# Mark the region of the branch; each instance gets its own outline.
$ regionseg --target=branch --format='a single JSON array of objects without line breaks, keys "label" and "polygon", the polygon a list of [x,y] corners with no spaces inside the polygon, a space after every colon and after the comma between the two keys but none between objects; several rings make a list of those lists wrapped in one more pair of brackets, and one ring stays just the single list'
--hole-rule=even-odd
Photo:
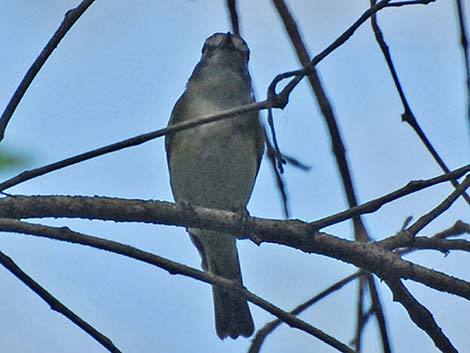
[{"label": "branch", "polygon": [[446,238],[463,234],[464,233],[470,233],[470,224],[467,224],[461,221],[457,221],[454,225],[443,231],[438,233],[431,237],[414,237],[413,242],[406,248],[401,249],[395,252],[401,255],[410,253],[418,249],[428,249],[441,251],[446,255],[452,250],[457,250],[470,252],[470,241],[458,239],[456,240],[447,240]]},{"label": "branch", "polygon": [[[301,304],[291,311],[290,310],[290,314],[297,316],[305,310],[310,307],[324,298],[337,291],[361,275],[362,274],[360,271],[348,276],[337,282],[307,301]],[[270,334],[278,327],[283,323],[280,319],[276,319],[266,324],[263,328],[258,331],[253,339],[250,347],[248,353],[259,353],[262,345],[269,334]]]},{"label": "branch", "polygon": [[417,301],[406,288],[399,279],[386,280],[386,282],[393,292],[394,300],[400,303],[407,311],[413,322],[420,328],[427,333],[427,334],[433,341],[436,346],[444,353],[459,353],[442,331],[435,321],[431,312]]},{"label": "branch", "polygon": [[426,249],[437,250],[447,254],[452,250],[458,250],[468,252],[470,252],[470,241],[465,240],[461,239],[450,240],[434,238],[422,237],[416,237],[413,242],[409,247],[406,252],[399,252],[402,254],[407,253],[414,249]]},{"label": "branch", "polygon": [[356,307],[356,322],[355,333],[353,341],[355,347],[358,352],[361,352],[362,348],[362,333],[363,335],[365,325],[367,320],[365,319],[364,310],[364,304],[366,293],[366,283],[363,277],[360,277],[358,284],[358,295]]},{"label": "branch", "polygon": [[386,323],[385,317],[377,288],[374,277],[370,274],[368,274],[367,279],[371,298],[372,306],[371,310],[375,314],[379,328],[380,333],[382,342],[383,352],[386,353],[390,353],[392,352],[390,344],[389,336]]},{"label": "branch", "polygon": [[465,82],[466,82],[467,98],[467,117],[470,130],[470,59],[468,45],[469,47],[467,36],[466,24],[465,19],[463,5],[461,0],[455,0],[456,5],[457,9],[457,13],[459,22],[460,38],[464,59],[464,65],[466,77]]},{"label": "branch", "polygon": [[400,7],[410,5],[419,5],[419,4],[423,5],[427,5],[431,3],[437,1],[435,0],[412,0],[410,1],[400,1],[387,4],[387,7]]},{"label": "branch", "polygon": [[468,175],[460,185],[445,199],[437,206],[429,212],[421,217],[413,224],[407,228],[407,231],[414,235],[418,234],[420,231],[448,209],[459,197],[459,196],[464,194],[466,189],[470,186],[470,175]]},{"label": "branch", "polygon": [[273,146],[268,135],[264,129],[265,137],[266,151],[266,155],[271,164],[272,169],[275,179],[277,187],[281,196],[284,216],[287,220],[289,217],[289,204],[288,199],[287,186],[282,175],[280,166],[282,166],[282,161],[283,159],[276,148]]},{"label": "branch", "polygon": [[458,236],[465,233],[470,233],[470,224],[466,223],[462,221],[456,221],[455,224],[448,228],[434,235],[434,237],[442,239],[455,236]]},{"label": "branch", "polygon": [[[393,62],[389,48],[385,41],[383,34],[377,22],[375,14],[371,18],[372,25],[376,40],[383,54],[402,103],[404,111],[402,115],[402,120],[408,123],[412,128],[443,171],[447,174],[450,170],[449,169],[420,126],[410,106],[406,97],[395,68]],[[470,206],[470,196],[465,193],[462,196]],[[450,181],[455,188],[457,188],[459,184],[456,179],[451,179]],[[371,7],[375,6],[376,0],[371,0]]]},{"label": "branch", "polygon": [[[410,5],[422,4],[426,5],[437,0],[406,1],[395,3],[389,3],[390,0],[382,0],[375,6],[366,10],[357,20],[326,48],[312,59],[308,67],[279,74],[274,78],[269,87],[267,96],[273,98],[273,99],[277,108],[283,108],[287,104],[289,96],[292,91],[305,76],[310,74],[310,70],[335,50],[351,38],[357,29],[370,18],[370,16],[386,8]],[[276,87],[279,82],[290,77],[294,77],[292,79],[279,94],[276,94]]]},{"label": "branch", "polygon": [[13,114],[24,95],[32,82],[54,50],[70,29],[77,21],[94,1],[95,0],[83,0],[78,6],[66,12],[64,19],[56,31],[28,70],[7,105],[0,119],[0,142],[4,137],[6,128]]},{"label": "branch", "polygon": [[310,223],[312,227],[318,230],[327,226],[335,224],[346,220],[356,215],[363,214],[372,213],[376,211],[386,204],[413,193],[424,189],[453,179],[457,179],[468,173],[470,170],[470,164],[452,171],[429,179],[411,181],[406,185],[401,188],[383,196],[360,205]]},{"label": "branch", "polygon": [[[121,353],[121,351],[114,345],[110,339],[102,334],[64,305],[44,288],[28,275],[19,267],[14,262],[12,259],[0,251],[0,262],[3,266],[47,303],[51,309],[63,315],[88,334],[98,342],[110,352],[115,353]],[[22,223],[17,221],[12,221],[15,222]]]},{"label": "branch", "polygon": [[111,220],[119,222],[140,222],[200,228],[232,234],[241,234],[240,239],[249,239],[258,244],[265,242],[287,246],[309,253],[314,253],[338,259],[375,274],[382,279],[393,276],[418,282],[440,291],[454,294],[470,300],[470,283],[465,281],[402,259],[397,255],[385,249],[380,241],[376,244],[346,240],[321,232],[314,232],[308,223],[297,220],[283,221],[244,216],[231,212],[163,202],[117,199],[97,197],[36,196],[32,197],[17,196],[0,199],[0,217],[21,219],[30,218],[60,217]]},{"label": "branch", "polygon": [[[302,39],[297,25],[284,0],[272,0],[283,22],[285,28],[295,49],[299,61],[304,68],[309,68],[309,74],[308,79],[329,131],[332,148],[341,177],[345,194],[347,198],[349,207],[354,207],[358,204],[347,159],[343,142],[332,106],[328,98],[315,68],[311,66],[310,56]],[[360,216],[356,216],[351,219],[353,219],[355,239],[366,241],[368,237]]]},{"label": "branch", "polygon": [[232,30],[232,32],[238,35],[240,35],[239,17],[238,14],[236,0],[226,0],[226,5],[230,15],[230,19]]},{"label": "branch", "polygon": [[386,249],[394,249],[407,246],[412,245],[415,237],[419,231],[420,231],[437,217],[447,210],[470,185],[470,176],[469,174],[456,190],[455,190],[445,199],[438,205],[426,214],[421,217],[413,224],[396,235],[375,243]]},{"label": "branch", "polygon": [[12,178],[0,183],[0,191],[3,191],[11,187],[45,174],[100,156],[126,148],[139,145],[150,140],[160,137],[172,132],[177,132],[212,122],[230,118],[243,113],[262,110],[271,107],[271,103],[267,101],[257,103],[253,103],[230,109],[214,114],[172,125],[166,128],[160,129],[149,133],[143,134],[92,150],[63,160],[21,173]]},{"label": "branch", "polygon": [[303,331],[317,338],[335,348],[341,352],[350,353],[354,353],[354,351],[331,336],[299,319],[293,315],[284,311],[258,296],[249,291],[238,283],[208,272],[201,271],[187,266],[118,242],[86,235],[73,231],[66,227],[59,228],[28,223],[15,220],[0,218],[0,230],[5,231],[26,234],[79,244],[111,252],[122,255],[156,266],[165,270],[172,274],[180,274],[206,283],[215,285],[224,290],[243,297],[277,317],[290,326]]}]

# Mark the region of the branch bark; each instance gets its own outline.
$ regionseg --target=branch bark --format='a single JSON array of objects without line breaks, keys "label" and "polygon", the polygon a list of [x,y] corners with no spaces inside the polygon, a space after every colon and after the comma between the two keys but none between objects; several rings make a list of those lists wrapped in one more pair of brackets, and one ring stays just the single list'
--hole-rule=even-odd
[{"label": "branch bark", "polygon": [[309,224],[298,220],[284,221],[242,216],[236,213],[193,206],[179,205],[167,202],[148,201],[117,199],[100,197],[35,196],[30,197],[17,196],[0,199],[0,217],[17,219],[32,218],[59,217],[110,220],[120,222],[140,222],[210,229],[231,234],[241,234],[240,239],[249,239],[258,244],[265,242],[287,246],[309,253],[324,255],[346,262],[375,274],[382,279],[393,277],[413,280],[440,291],[454,294],[470,300],[470,283],[465,281],[402,259],[380,243],[354,242],[321,232],[315,232]]}]

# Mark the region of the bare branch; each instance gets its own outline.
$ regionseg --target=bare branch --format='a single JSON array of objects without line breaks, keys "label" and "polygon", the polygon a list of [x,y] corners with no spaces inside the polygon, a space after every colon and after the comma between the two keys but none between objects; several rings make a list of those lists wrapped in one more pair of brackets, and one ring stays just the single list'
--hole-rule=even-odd
[{"label": "bare branch", "polygon": [[427,225],[445,211],[453,204],[466,188],[470,187],[470,176],[469,174],[456,190],[455,190],[437,206],[429,212],[421,217],[414,223],[406,229],[391,237],[387,238],[375,243],[380,246],[387,249],[394,249],[409,246],[413,244],[414,239],[418,232],[422,230]]},{"label": "bare branch", "polygon": [[[305,76],[310,74],[310,70],[335,50],[351,38],[357,29],[370,18],[371,15],[389,7],[393,7],[409,5],[423,4],[425,5],[435,1],[436,0],[410,1],[406,1],[395,3],[389,3],[391,0],[382,0],[375,6],[366,10],[355,22],[326,48],[312,59],[308,67],[279,74],[274,79],[271,83],[268,90],[267,96],[271,98],[277,108],[283,108],[287,104],[290,93]],[[293,77],[291,81],[285,86],[279,94],[276,94],[276,87],[279,82],[290,77]]]},{"label": "bare branch", "polygon": [[[283,22],[285,28],[295,49],[299,61],[304,68],[310,67],[308,79],[329,130],[332,148],[342,180],[343,186],[348,202],[349,207],[354,207],[358,204],[353,184],[352,178],[341,135],[332,106],[328,98],[315,68],[311,67],[310,56],[302,39],[296,23],[284,0],[272,0]],[[354,233],[357,240],[368,240],[367,233],[359,215],[352,217],[355,231]]]},{"label": "bare branch", "polygon": [[358,352],[361,352],[362,348],[362,337],[364,330],[366,322],[364,312],[364,303],[366,295],[366,282],[364,278],[360,276],[358,284],[358,295],[356,309],[356,320],[355,335],[353,340],[355,347]]},{"label": "bare branch", "polygon": [[391,349],[389,336],[385,318],[385,316],[375,281],[374,276],[369,273],[367,277],[369,290],[371,298],[372,304],[371,310],[375,315],[378,324],[382,342],[383,353],[391,353]]},{"label": "bare branch", "polygon": [[427,5],[431,3],[437,1],[435,0],[413,0],[409,1],[400,1],[387,4],[386,7],[400,7],[410,5]]},{"label": "bare branch", "polygon": [[[49,305],[51,309],[63,315],[93,338],[110,352],[115,353],[122,353],[112,342],[109,338],[105,336],[77,315],[63,304],[38,283],[22,270],[12,259],[2,252],[0,250],[0,263],[17,278],[40,297]],[[11,221],[15,222],[21,223],[17,221]]]},{"label": "bare branch", "polygon": [[461,221],[457,221],[454,225],[443,231],[438,233],[431,237],[414,237],[413,242],[406,247],[395,252],[401,255],[413,252],[418,249],[429,249],[441,251],[446,255],[452,250],[457,250],[470,252],[470,241],[458,239],[454,240],[448,240],[445,238],[456,236],[465,233],[470,233],[470,224],[467,224]]},{"label": "bare branch", "polygon": [[434,237],[442,239],[455,236],[458,236],[465,233],[470,233],[470,224],[466,223],[462,221],[457,221],[456,223],[447,229],[444,230],[434,235]]},{"label": "bare branch", "polygon": [[28,70],[7,105],[0,119],[0,141],[3,140],[6,128],[13,114],[24,95],[32,82],[54,50],[70,29],[90,6],[93,4],[94,0],[84,0],[76,7],[66,12],[64,19],[56,31]]},{"label": "bare branch", "polygon": [[466,82],[467,98],[467,117],[470,130],[470,64],[469,45],[467,37],[466,21],[465,20],[463,5],[461,0],[454,0],[457,8],[457,14],[459,22],[460,38],[464,59],[464,64],[466,77],[465,82]]},{"label": "bare branch", "polygon": [[461,239],[456,239],[452,240],[442,239],[431,237],[432,238],[424,237],[416,237],[413,242],[409,245],[409,249],[399,253],[402,254],[408,253],[416,249],[428,249],[437,250],[447,254],[452,250],[458,250],[468,252],[470,252],[470,241]]},{"label": "bare branch", "polygon": [[279,150],[274,147],[271,142],[268,136],[265,131],[266,154],[271,164],[273,173],[275,177],[277,188],[280,192],[283,206],[284,215],[287,220],[289,217],[289,205],[287,191],[287,186],[281,173],[281,169],[278,166],[279,160],[283,158],[279,154],[278,156]]},{"label": "bare branch", "polygon": [[402,259],[397,255],[385,249],[382,242],[373,243],[349,241],[321,232],[313,231],[308,223],[297,220],[282,221],[244,216],[232,212],[208,209],[195,206],[189,207],[166,202],[147,201],[93,197],[37,196],[32,197],[17,196],[0,199],[0,217],[21,219],[30,218],[60,217],[111,220],[119,222],[142,222],[200,228],[223,232],[227,234],[241,234],[240,239],[249,239],[258,244],[265,242],[288,246],[309,253],[315,253],[338,259],[375,274],[382,279],[393,276],[418,282],[440,291],[454,294],[470,300],[470,283],[465,281]]},{"label": "bare branch", "polygon": [[[449,169],[432,144],[420,126],[410,106],[406,97],[395,68],[393,62],[389,48],[385,41],[383,34],[377,22],[375,13],[371,18],[371,21],[375,37],[383,54],[402,103],[404,111],[402,115],[402,120],[408,123],[419,137],[424,145],[443,171],[447,174],[450,170]],[[455,188],[457,188],[459,184],[456,179],[451,179],[450,181]],[[462,195],[470,206],[470,196],[464,193]],[[371,7],[376,6],[376,0],[371,0]]]},{"label": "bare branch", "polygon": [[230,15],[230,19],[232,30],[232,32],[238,35],[240,35],[239,16],[238,17],[237,5],[236,0],[226,0],[226,5]]},{"label": "bare branch", "polygon": [[208,272],[201,271],[187,266],[118,242],[91,236],[75,232],[66,227],[59,228],[23,222],[15,220],[0,218],[0,230],[5,231],[26,234],[64,241],[88,246],[122,255],[156,266],[165,270],[172,274],[180,274],[210,284],[217,285],[222,289],[243,297],[277,317],[290,326],[303,331],[317,338],[344,353],[354,353],[354,351],[331,336],[301,320],[292,314],[281,309],[249,291],[238,283]]},{"label": "bare branch", "polygon": [[436,218],[446,211],[465,191],[470,185],[470,175],[468,175],[460,185],[444,200],[437,206],[428,213],[419,218],[416,222],[407,228],[407,231],[414,235],[415,235]]},{"label": "bare branch", "polygon": [[208,115],[200,118],[172,125],[166,128],[160,129],[149,133],[143,134],[86,152],[63,160],[21,173],[12,178],[0,183],[0,191],[2,191],[26,181],[51,172],[106,154],[130,147],[139,145],[143,143],[165,135],[171,132],[175,132],[185,130],[200,125],[233,117],[239,114],[253,111],[257,111],[271,107],[269,102],[265,101],[258,103],[253,103],[220,112],[220,113]]},{"label": "bare branch", "polygon": [[[301,304],[291,311],[289,312],[293,315],[298,315],[321,300],[333,293],[337,291],[361,275],[360,271],[348,276],[337,282],[307,301]],[[256,333],[248,352],[251,353],[259,353],[262,345],[269,334],[270,334],[278,327],[283,323],[281,320],[277,319],[268,323]]]},{"label": "bare branch", "polygon": [[327,226],[341,222],[346,220],[357,214],[363,214],[372,213],[376,211],[386,204],[413,193],[424,189],[453,179],[457,179],[468,173],[470,170],[470,165],[466,165],[451,172],[435,177],[428,179],[411,181],[406,185],[394,191],[383,196],[360,205],[310,223],[312,227],[318,230]]},{"label": "bare branch", "polygon": [[400,303],[407,310],[408,314],[414,323],[420,328],[427,333],[437,347],[444,353],[449,353],[458,352],[456,349],[442,331],[435,321],[431,312],[416,300],[401,282],[399,279],[386,280],[386,281],[393,293],[394,300]]}]

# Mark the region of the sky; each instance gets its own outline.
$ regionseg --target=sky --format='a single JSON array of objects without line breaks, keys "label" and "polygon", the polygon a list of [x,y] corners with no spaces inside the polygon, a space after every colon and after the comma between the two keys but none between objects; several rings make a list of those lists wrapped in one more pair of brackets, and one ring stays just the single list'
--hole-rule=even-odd
[{"label": "sky", "polygon": [[[200,56],[203,41],[213,33],[231,29],[223,1],[197,0],[157,1],[96,0],[62,41],[34,81],[12,118],[0,150],[25,155],[25,165],[0,172],[2,181],[20,172],[166,126],[170,112]],[[61,242],[1,233],[0,249],[14,259],[18,265],[83,318],[113,340],[123,352],[246,352],[250,339],[219,341],[214,328],[210,286],[124,257]],[[364,202],[403,186],[407,182],[436,176],[442,173],[409,126],[401,122],[402,107],[368,22],[346,43],[317,66],[341,128],[359,200]],[[469,127],[465,117],[464,70],[453,1],[439,0],[432,4],[383,10],[378,16],[406,94],[419,123],[451,169],[468,164]],[[308,173],[289,167],[285,173],[292,217],[310,222],[347,208],[325,125],[307,83],[303,82],[295,89],[285,110],[274,112],[280,149],[312,167]],[[91,160],[27,182],[10,189],[9,193],[31,195],[92,195],[172,201],[162,138],[148,143]],[[279,246],[238,241],[244,281],[247,288],[287,311],[355,270],[352,266],[331,259]],[[0,269],[0,341],[3,352],[106,352],[99,344],[49,307],[7,271]],[[0,41],[4,53],[0,57],[0,107],[4,108],[28,68],[61,22],[65,12],[80,2],[71,0],[13,1],[0,0]],[[299,68],[296,56],[270,1],[239,0],[242,34],[251,49],[250,68],[257,97],[263,100],[270,82],[279,73]],[[197,268],[201,262],[183,228],[151,225],[63,219],[31,220],[55,226],[66,225],[77,231],[119,241]],[[338,36],[369,6],[367,0],[286,1],[296,18],[311,55],[316,55]],[[439,185],[386,205],[376,213],[363,217],[373,239],[388,237],[399,230],[407,216],[420,217],[453,191],[451,185]],[[470,303],[414,283],[405,282],[414,295],[433,312],[436,320],[459,349],[470,346],[467,326]],[[356,287],[353,283],[299,317],[347,343],[354,337]],[[384,284],[378,281],[394,351],[436,352],[433,342],[411,322]],[[282,218],[282,206],[268,162],[264,159],[248,209],[256,217]],[[267,339],[264,352],[334,352],[315,338],[284,325]],[[408,259],[470,281],[468,253],[443,254],[427,251],[410,255]],[[430,236],[459,220],[470,221],[468,206],[461,199],[421,233]],[[367,327],[363,352],[379,352],[376,323],[371,322]],[[346,222],[324,229],[332,234],[352,240],[351,223]],[[256,327],[260,328],[274,317],[251,304]]]}]

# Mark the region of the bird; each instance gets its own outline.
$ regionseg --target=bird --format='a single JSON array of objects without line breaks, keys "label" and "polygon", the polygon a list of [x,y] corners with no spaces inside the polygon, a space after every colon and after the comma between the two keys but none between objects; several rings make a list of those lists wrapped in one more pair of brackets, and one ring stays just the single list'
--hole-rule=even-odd
[{"label": "bird", "polygon": [[[259,111],[243,113],[230,118],[198,126],[166,135],[165,144],[170,177],[170,184],[175,201],[179,203],[235,212],[246,215],[246,207],[252,193],[264,150],[265,135],[259,116]],[[168,126],[198,118],[255,102],[248,65],[250,51],[245,41],[238,35],[229,32],[212,34],[203,45],[201,58],[195,67],[186,85],[185,91],[177,101],[172,111]],[[235,236],[199,228],[186,228],[200,256],[203,270],[236,282],[243,286],[242,277]],[[252,336],[254,325],[247,300],[213,285],[212,287],[216,333],[221,339]]]}]

